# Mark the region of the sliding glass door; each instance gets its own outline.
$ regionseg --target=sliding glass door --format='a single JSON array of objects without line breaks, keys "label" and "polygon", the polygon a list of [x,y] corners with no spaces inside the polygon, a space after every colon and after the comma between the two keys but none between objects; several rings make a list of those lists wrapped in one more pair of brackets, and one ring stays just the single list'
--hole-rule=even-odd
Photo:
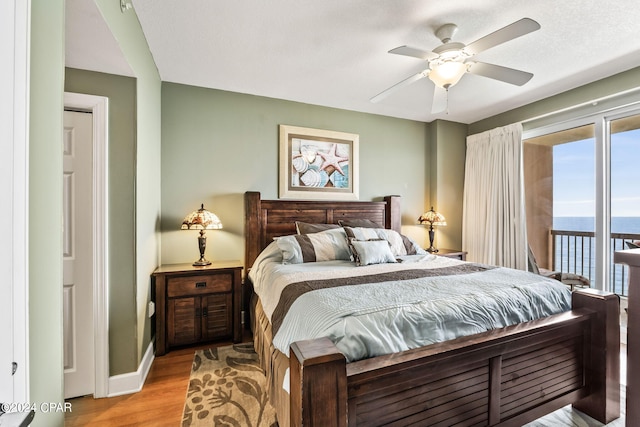
[{"label": "sliding glass door", "polygon": [[546,269],[580,274],[595,282],[595,224],[596,174],[594,124],[586,124],[556,131],[525,140],[524,147],[525,182],[528,242],[539,266]]},{"label": "sliding glass door", "polygon": [[589,278],[592,287],[612,291],[624,297],[627,293],[628,272],[622,267],[612,264],[613,252],[627,247],[640,239],[640,186],[637,178],[640,174],[640,111],[627,110],[608,115],[601,114],[525,132],[524,153],[528,238],[530,246],[540,266],[552,270],[578,274]]},{"label": "sliding glass door", "polygon": [[[610,150],[611,154],[610,183],[611,210],[610,221],[612,251],[633,247],[635,242],[640,243],[640,114],[616,118],[610,121]],[[627,295],[628,273],[627,268],[620,265],[613,265],[611,269],[611,282],[612,290],[621,295]]]}]

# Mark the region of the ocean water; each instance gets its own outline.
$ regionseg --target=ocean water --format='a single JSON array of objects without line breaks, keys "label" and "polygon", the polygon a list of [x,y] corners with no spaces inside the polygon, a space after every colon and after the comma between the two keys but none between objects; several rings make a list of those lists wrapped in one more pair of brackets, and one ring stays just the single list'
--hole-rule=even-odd
[{"label": "ocean water", "polygon": [[[562,236],[556,236],[556,270],[581,274],[587,276],[594,282],[595,272],[595,239],[586,237],[574,239],[563,236],[563,243],[562,250],[559,240]],[[614,250],[628,249],[623,244],[622,239],[612,239],[610,259],[612,265],[610,281],[613,285],[613,291],[622,295],[627,295],[628,267],[613,263],[613,254]],[[595,232],[595,219],[591,217],[553,217],[553,230]],[[613,217],[611,221],[611,232],[615,233],[637,235],[624,238],[628,240],[640,240],[640,217]]]},{"label": "ocean water", "polygon": [[[553,228],[557,230],[584,231],[595,231],[595,217],[554,217],[553,222]],[[640,234],[640,216],[638,217],[613,217],[611,221],[611,231],[614,233],[629,233]]]}]

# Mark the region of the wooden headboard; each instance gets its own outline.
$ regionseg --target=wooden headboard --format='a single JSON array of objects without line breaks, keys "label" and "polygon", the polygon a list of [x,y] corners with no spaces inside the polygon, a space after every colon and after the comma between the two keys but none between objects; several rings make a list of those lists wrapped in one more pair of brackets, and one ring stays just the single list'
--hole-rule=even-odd
[{"label": "wooden headboard", "polygon": [[300,221],[310,223],[322,223],[337,224],[339,220],[360,219],[369,219],[387,228],[400,232],[401,223],[400,196],[386,196],[382,202],[348,201],[310,201],[288,200],[261,200],[259,192],[245,192],[245,274],[247,274],[254,261],[261,251],[276,237],[296,233],[295,222]]}]

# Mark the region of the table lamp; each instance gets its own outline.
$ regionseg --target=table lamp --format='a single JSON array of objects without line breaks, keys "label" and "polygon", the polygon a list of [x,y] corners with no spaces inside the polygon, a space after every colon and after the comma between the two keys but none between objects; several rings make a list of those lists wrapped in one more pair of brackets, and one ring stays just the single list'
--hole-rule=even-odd
[{"label": "table lamp", "polygon": [[445,218],[441,213],[435,212],[432,206],[429,211],[421,215],[418,219],[418,223],[424,225],[429,224],[429,239],[430,247],[426,250],[431,253],[436,253],[440,251],[433,246],[435,232],[434,230],[434,226],[446,226],[446,222]]},{"label": "table lamp", "polygon": [[181,229],[186,230],[200,230],[200,234],[198,238],[198,243],[200,254],[200,259],[193,263],[193,266],[204,266],[209,265],[212,263],[205,259],[204,255],[206,247],[206,241],[205,230],[214,229],[223,229],[222,225],[218,217],[213,213],[203,208],[205,207],[201,203],[201,208],[191,213],[185,217],[182,223]]}]

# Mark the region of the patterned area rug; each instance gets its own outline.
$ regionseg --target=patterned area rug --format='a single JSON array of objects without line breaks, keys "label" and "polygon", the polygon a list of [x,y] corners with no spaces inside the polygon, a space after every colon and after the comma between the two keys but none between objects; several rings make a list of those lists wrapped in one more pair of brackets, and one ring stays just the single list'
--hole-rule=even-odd
[{"label": "patterned area rug", "polygon": [[268,401],[263,370],[259,367],[258,356],[254,351],[252,343],[245,343],[204,350],[197,350],[194,357],[188,390],[183,413],[182,426],[259,427],[277,427],[275,411]]}]

